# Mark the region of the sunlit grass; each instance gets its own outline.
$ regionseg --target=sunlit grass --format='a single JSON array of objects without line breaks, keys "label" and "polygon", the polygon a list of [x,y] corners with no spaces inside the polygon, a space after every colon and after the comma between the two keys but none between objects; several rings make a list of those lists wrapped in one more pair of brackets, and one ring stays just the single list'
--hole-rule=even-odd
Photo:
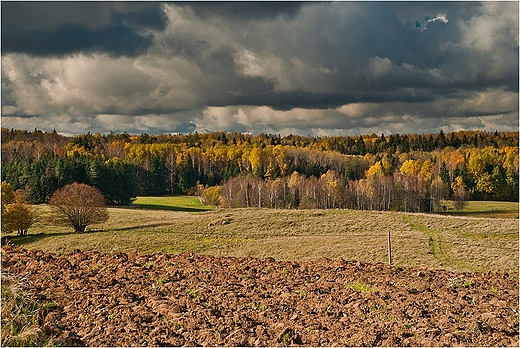
[{"label": "sunlit grass", "polygon": [[345,284],[346,287],[353,290],[357,291],[373,293],[378,292],[378,289],[373,287],[362,281],[358,281],[356,282]]},{"label": "sunlit grass", "polygon": [[[71,229],[53,226],[51,220],[41,219],[29,231],[29,236],[8,236],[10,242],[29,248],[36,248],[61,254],[78,249],[93,249],[103,252],[128,252],[136,250],[140,253],[175,253],[190,251],[218,256],[249,256],[261,258],[272,257],[281,260],[310,260],[323,257],[372,262],[387,262],[387,235],[390,230],[392,241],[392,261],[397,266],[427,267],[475,271],[518,271],[518,219],[471,218],[434,214],[414,214],[395,212],[376,212],[345,210],[290,210],[268,209],[217,209],[201,212],[134,209],[109,207],[110,219],[104,224],[89,226],[86,233],[78,234]],[[40,217],[48,213],[48,207],[40,206]],[[165,197],[157,197],[155,202],[164,204]]]},{"label": "sunlit grass", "polygon": [[138,196],[131,206],[133,207],[147,209],[162,210],[183,211],[192,212],[213,210],[216,206],[204,205],[198,197],[190,196],[164,196],[158,197]]},{"label": "sunlit grass", "polygon": [[519,202],[484,201],[468,201],[462,212],[456,211],[453,202],[449,201],[444,201],[447,211],[440,214],[448,215],[472,217],[495,218],[519,218]]}]

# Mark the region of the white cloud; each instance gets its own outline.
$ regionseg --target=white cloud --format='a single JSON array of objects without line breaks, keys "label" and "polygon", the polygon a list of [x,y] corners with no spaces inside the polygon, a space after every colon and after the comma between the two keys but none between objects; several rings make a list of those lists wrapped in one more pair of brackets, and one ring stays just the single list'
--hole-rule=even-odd
[{"label": "white cloud", "polygon": [[262,56],[249,50],[244,49],[235,56],[235,63],[237,66],[238,73],[248,77],[259,77],[268,80],[281,80],[282,66],[282,62],[280,58],[273,56]]},{"label": "white cloud", "polygon": [[[519,29],[518,2],[483,2],[480,13],[475,14],[468,20],[458,20],[458,26],[462,35],[461,43],[466,47],[479,51],[491,51],[498,46],[507,45],[518,46]],[[512,38],[515,42],[511,42]]]},{"label": "white cloud", "polygon": [[368,66],[368,70],[367,75],[370,80],[373,80],[385,75],[387,75],[391,71],[393,67],[393,63],[388,57],[382,58],[378,56],[374,56],[369,59]]},{"label": "white cloud", "polygon": [[297,108],[287,111],[275,110],[266,106],[235,106],[206,108],[202,116],[194,121],[199,131],[235,129],[254,133],[267,132],[277,134],[290,128],[289,134],[335,135],[359,132],[366,133],[395,133],[438,132],[441,128],[445,131],[457,131],[463,129],[474,129],[493,130],[498,129],[511,130],[518,125],[518,97],[516,93],[500,89],[473,93],[461,102],[458,98],[454,98],[416,103],[412,112],[407,103],[353,103],[330,109],[305,109]]},{"label": "white cloud", "polygon": [[428,18],[430,17],[425,18],[423,21],[419,22],[416,23],[416,26],[422,31],[428,30],[427,29],[427,25],[434,22],[440,22],[445,24],[449,22],[449,21],[446,14],[439,14],[433,18]]}]

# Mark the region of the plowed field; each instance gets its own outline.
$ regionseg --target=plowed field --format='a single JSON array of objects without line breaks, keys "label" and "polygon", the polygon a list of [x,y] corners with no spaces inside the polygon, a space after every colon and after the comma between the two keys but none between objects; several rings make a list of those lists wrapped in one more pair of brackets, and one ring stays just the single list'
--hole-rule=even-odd
[{"label": "plowed field", "polygon": [[445,346],[454,345],[477,346],[519,346],[518,328],[518,273],[464,273],[422,268],[398,268],[384,264],[368,264],[354,261],[323,259],[301,262],[251,258],[219,257],[189,253],[175,255],[124,253],[103,254],[95,251],[81,251],[60,255],[5,246],[2,250],[2,272],[25,276],[27,291],[35,298],[42,301],[55,300],[59,305],[49,309],[42,324],[45,331],[66,345],[109,346],[279,346],[290,345],[319,346]]}]

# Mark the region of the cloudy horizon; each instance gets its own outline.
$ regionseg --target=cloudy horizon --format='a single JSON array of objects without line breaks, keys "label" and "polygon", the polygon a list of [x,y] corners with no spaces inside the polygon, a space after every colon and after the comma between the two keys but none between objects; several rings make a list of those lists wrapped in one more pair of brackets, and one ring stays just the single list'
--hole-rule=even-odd
[{"label": "cloudy horizon", "polygon": [[463,130],[519,131],[518,29],[519,2],[187,2],[173,3],[151,2],[4,2],[2,9],[2,128],[54,130],[66,134],[124,132],[135,134],[184,133],[221,131],[322,136],[335,135],[433,133]]}]

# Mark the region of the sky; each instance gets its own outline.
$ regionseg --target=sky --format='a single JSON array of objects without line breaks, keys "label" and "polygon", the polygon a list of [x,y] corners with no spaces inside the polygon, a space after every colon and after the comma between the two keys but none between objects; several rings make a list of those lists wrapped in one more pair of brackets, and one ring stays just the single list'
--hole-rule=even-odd
[{"label": "sky", "polygon": [[124,132],[156,134],[225,131],[290,135],[333,136],[338,135],[432,133],[466,130],[519,131],[519,2],[172,2],[1,2],[1,77],[2,127],[31,130],[56,131],[63,134]]}]

